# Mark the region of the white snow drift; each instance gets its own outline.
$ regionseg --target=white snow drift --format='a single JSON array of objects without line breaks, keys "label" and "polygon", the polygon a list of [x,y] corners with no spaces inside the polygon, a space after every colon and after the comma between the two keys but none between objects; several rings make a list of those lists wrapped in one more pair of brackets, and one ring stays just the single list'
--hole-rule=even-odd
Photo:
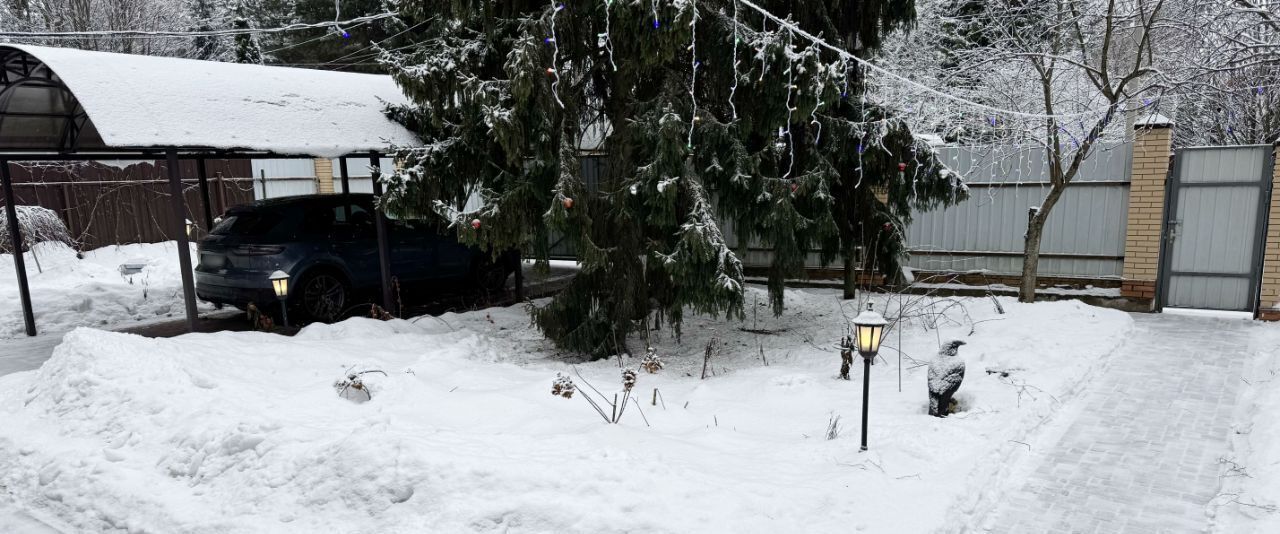
[{"label": "white snow drift", "polygon": [[[77,326],[112,326],[171,316],[181,317],[183,310],[179,261],[174,242],[110,246],[86,252],[83,259],[77,259],[75,251],[59,243],[40,243],[24,255],[37,327],[42,335],[67,331]],[[0,340],[25,335],[13,258],[10,254],[0,254]],[[123,276],[119,265],[132,262],[143,266],[139,273]],[[212,309],[210,305],[202,304],[200,310]],[[193,265],[195,248],[192,244]]]},{"label": "white snow drift", "polygon": [[[763,306],[743,322],[692,318],[686,323],[683,344],[664,336],[654,341],[667,366],[655,376],[641,372],[633,405],[618,425],[604,424],[583,399],[552,397],[549,387],[557,372],[571,373],[582,395],[590,389],[533,329],[520,306],[408,321],[349,320],[335,325],[309,325],[295,339],[260,333],[193,334],[171,339],[151,339],[87,329],[73,330],[41,370],[0,376],[0,498],[78,531],[234,533],[263,532],[921,532],[964,521],[988,499],[1025,436],[1078,388],[1085,373],[1112,352],[1132,324],[1126,314],[1068,302],[1026,305],[1002,299],[1007,315],[997,315],[989,299],[966,299],[932,330],[917,321],[900,338],[890,333],[881,361],[872,368],[870,452],[858,453],[861,367],[852,381],[838,380],[839,354],[833,347],[855,305],[841,311],[836,292],[816,290],[788,292],[786,315],[774,319]],[[958,395],[964,411],[945,419],[926,416],[925,369],[904,359],[899,393],[897,349],[922,360],[936,351],[939,339],[964,339],[969,371]],[[389,375],[365,374],[374,398],[360,405],[340,399],[331,385],[349,371],[381,369]],[[577,364],[584,378],[610,398],[621,387],[618,361]],[[707,380],[700,380],[705,345],[719,339]],[[835,440],[825,439],[829,420],[838,415],[844,429]],[[747,302],[766,300],[753,288]]]}]

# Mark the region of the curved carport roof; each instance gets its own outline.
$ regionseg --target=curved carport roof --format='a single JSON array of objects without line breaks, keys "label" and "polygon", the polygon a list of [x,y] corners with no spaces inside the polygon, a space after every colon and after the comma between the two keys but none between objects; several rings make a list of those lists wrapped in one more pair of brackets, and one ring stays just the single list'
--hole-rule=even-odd
[{"label": "curved carport roof", "polygon": [[[15,44],[0,44],[0,172],[28,335],[36,335],[23,261],[8,162],[20,160],[167,159],[176,220],[181,222],[186,214],[177,159],[289,157],[372,157],[373,164],[390,147],[420,144],[413,134],[384,114],[386,106],[406,103],[405,96],[389,76],[145,56]],[[181,253],[188,325],[195,326],[195,301],[189,254]],[[378,218],[384,301],[390,298],[383,220]],[[180,252],[188,249],[184,230],[176,227]],[[199,164],[201,191],[208,205],[203,163]],[[375,179],[375,193],[381,189]]]},{"label": "curved carport roof", "polygon": [[220,150],[248,154],[301,155],[331,157],[385,150],[389,145],[417,145],[417,137],[382,113],[387,104],[404,104],[405,96],[389,76],[145,56],[24,45],[0,44],[0,151],[75,153],[148,149]]}]

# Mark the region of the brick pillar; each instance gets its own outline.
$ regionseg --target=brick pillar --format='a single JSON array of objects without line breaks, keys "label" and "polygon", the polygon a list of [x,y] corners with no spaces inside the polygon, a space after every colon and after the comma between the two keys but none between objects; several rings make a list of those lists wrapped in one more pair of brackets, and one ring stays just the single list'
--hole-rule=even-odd
[{"label": "brick pillar", "polygon": [[1280,142],[1276,143],[1274,151],[1272,192],[1267,224],[1265,250],[1257,318],[1270,321],[1280,320],[1280,190]]},{"label": "brick pillar", "polygon": [[315,158],[314,165],[317,184],[317,192],[323,194],[333,194],[335,190],[334,188],[333,165],[331,160],[327,158]]},{"label": "brick pillar", "polygon": [[1125,249],[1122,276],[1121,296],[1148,303],[1154,303],[1159,257],[1163,214],[1165,203],[1166,179],[1169,171],[1172,131],[1172,122],[1158,116],[1155,120],[1140,121],[1135,127]]}]

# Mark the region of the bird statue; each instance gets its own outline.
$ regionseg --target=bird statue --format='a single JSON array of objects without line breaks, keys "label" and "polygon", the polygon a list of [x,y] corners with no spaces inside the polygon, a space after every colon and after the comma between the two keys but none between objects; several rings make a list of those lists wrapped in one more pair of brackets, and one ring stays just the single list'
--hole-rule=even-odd
[{"label": "bird statue", "polygon": [[928,384],[930,400],[929,415],[937,417],[946,417],[951,411],[951,405],[952,397],[959,388],[963,379],[965,370],[965,361],[957,355],[959,347],[967,343],[959,340],[952,340],[942,346],[939,352],[928,364]]}]

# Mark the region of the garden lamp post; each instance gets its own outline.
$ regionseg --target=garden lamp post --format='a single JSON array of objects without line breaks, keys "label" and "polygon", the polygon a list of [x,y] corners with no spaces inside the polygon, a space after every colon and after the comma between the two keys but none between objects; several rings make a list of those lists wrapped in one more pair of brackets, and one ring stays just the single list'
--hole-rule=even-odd
[{"label": "garden lamp post", "polygon": [[867,309],[852,320],[855,333],[855,345],[858,352],[864,359],[864,380],[862,410],[861,441],[860,451],[867,451],[867,431],[870,365],[878,353],[884,328],[887,323],[883,316],[872,310],[872,303],[868,303]]},{"label": "garden lamp post", "polygon": [[190,238],[194,235],[195,225],[190,219],[185,219],[185,229],[187,237]]},{"label": "garden lamp post", "polygon": [[281,270],[277,270],[269,276],[274,293],[280,301],[281,305],[283,323],[286,328],[289,327],[287,312],[287,300],[289,288],[289,275]]}]

